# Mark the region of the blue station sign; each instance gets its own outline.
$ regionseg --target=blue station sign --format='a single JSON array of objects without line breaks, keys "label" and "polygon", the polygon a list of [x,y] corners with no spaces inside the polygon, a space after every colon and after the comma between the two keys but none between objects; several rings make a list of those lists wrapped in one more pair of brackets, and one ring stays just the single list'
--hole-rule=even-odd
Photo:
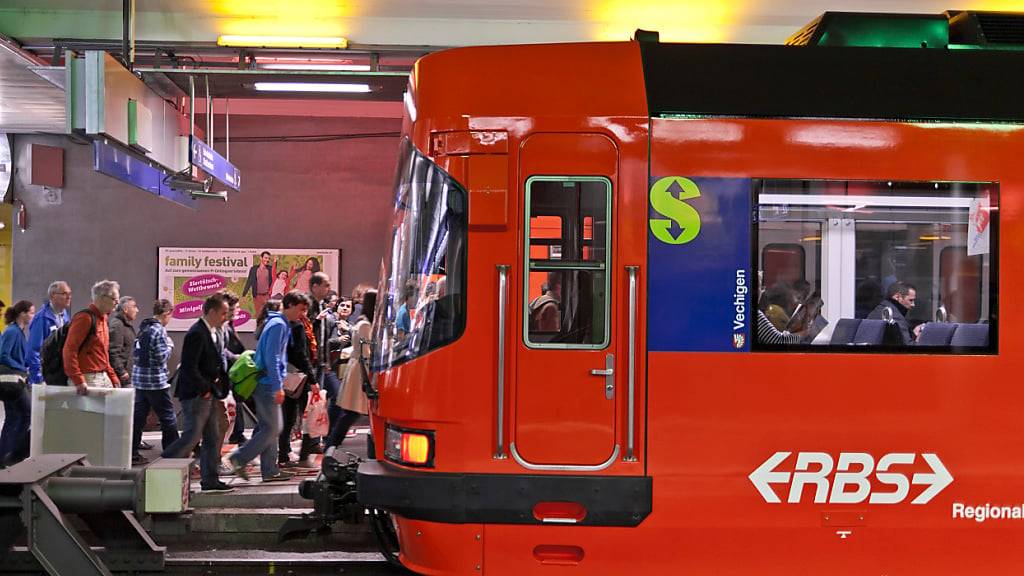
[{"label": "blue station sign", "polygon": [[201,169],[218,181],[236,191],[240,191],[241,181],[240,170],[220,155],[210,146],[195,136],[191,134],[189,160],[192,165]]}]

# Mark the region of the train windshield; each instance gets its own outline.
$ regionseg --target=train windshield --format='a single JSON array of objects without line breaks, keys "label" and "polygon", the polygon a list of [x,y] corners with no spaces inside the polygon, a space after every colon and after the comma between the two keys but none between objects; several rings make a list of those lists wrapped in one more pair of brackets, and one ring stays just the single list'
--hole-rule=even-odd
[{"label": "train windshield", "polygon": [[452,342],[461,335],[465,327],[466,287],[467,195],[464,189],[432,161],[418,152],[409,140],[404,139],[396,176],[394,212],[390,248],[382,265],[379,303],[374,319],[372,369],[379,371],[412,359]]}]

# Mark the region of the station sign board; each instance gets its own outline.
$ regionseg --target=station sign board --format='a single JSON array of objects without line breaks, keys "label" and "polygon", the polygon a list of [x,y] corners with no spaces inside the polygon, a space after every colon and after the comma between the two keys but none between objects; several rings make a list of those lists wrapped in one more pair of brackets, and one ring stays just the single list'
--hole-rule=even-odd
[{"label": "station sign board", "polygon": [[189,145],[189,160],[190,164],[201,169],[218,181],[236,191],[240,191],[241,181],[240,170],[219,154],[210,146],[194,135],[191,135]]}]

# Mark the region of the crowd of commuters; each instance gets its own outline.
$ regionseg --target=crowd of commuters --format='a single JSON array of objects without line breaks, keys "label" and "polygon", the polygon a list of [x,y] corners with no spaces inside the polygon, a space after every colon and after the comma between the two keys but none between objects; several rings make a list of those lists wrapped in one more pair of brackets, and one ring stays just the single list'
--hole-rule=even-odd
[{"label": "crowd of commuters", "polygon": [[[355,422],[369,411],[364,389],[368,373],[362,362],[368,355],[371,324],[376,306],[376,291],[366,284],[357,285],[351,299],[341,298],[331,288],[330,276],[311,265],[289,275],[305,274],[299,280],[306,291],[292,289],[282,295],[271,293],[272,280],[264,278],[260,267],[268,267],[272,279],[275,266],[268,259],[251,270],[249,291],[260,301],[254,358],[260,374],[255,391],[247,400],[235,395],[227,373],[247,350],[233,328],[240,297],[225,290],[206,297],[201,316],[185,334],[176,371],[168,366],[175,345],[165,329],[174,314],[171,302],[160,298],[153,303],[151,316],[134,328],[140,309],[134,298],[121,295],[118,283],[106,280],[94,284],[90,306],[71,315],[71,287],[64,281],[52,282],[39,314],[31,301],[19,301],[5,310],[6,327],[0,340],[0,380],[24,378],[20,393],[4,394],[4,422],[0,444],[0,466],[13,464],[28,456],[31,413],[30,386],[44,383],[74,386],[80,394],[88,394],[90,388],[134,386],[132,463],[146,464],[140,450],[154,448],[142,442],[142,432],[150,413],[155,413],[161,430],[161,457],[186,458],[198,454],[200,485],[204,491],[231,491],[220,477],[229,472],[248,479],[247,465],[259,456],[262,481],[272,482],[291,478],[290,467],[305,465],[311,455],[342,443]],[[310,398],[320,399],[323,392],[328,408],[328,434],[315,438],[304,432],[296,461],[290,455],[293,434],[308,429],[301,423]],[[256,422],[251,438],[246,439],[243,413],[247,410]],[[222,463],[221,454],[225,443],[237,445]],[[180,401],[181,433],[171,392]],[[61,382],[54,382],[54,370],[61,371]],[[59,359],[51,358],[57,348]]]}]

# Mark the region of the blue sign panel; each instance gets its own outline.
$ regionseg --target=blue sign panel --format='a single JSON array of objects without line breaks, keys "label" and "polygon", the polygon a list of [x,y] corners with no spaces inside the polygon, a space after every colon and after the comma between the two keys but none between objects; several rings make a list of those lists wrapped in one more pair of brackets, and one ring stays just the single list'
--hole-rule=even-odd
[{"label": "blue sign panel", "polygon": [[222,157],[211,147],[195,136],[190,135],[190,151],[189,160],[192,165],[198,167],[217,180],[236,191],[240,191],[241,181],[241,175],[239,169]]},{"label": "blue sign panel", "polygon": [[652,351],[744,351],[750,350],[751,322],[756,322],[756,312],[752,306],[756,281],[751,276],[752,183],[750,179],[667,176],[651,178],[649,183],[648,270],[648,348]]},{"label": "blue sign panel", "polygon": [[129,152],[98,140],[94,140],[94,170],[153,194],[192,209],[196,209],[195,200],[188,194],[171,188],[169,184],[170,174],[163,169],[153,166],[148,162],[140,159],[135,155]]}]

